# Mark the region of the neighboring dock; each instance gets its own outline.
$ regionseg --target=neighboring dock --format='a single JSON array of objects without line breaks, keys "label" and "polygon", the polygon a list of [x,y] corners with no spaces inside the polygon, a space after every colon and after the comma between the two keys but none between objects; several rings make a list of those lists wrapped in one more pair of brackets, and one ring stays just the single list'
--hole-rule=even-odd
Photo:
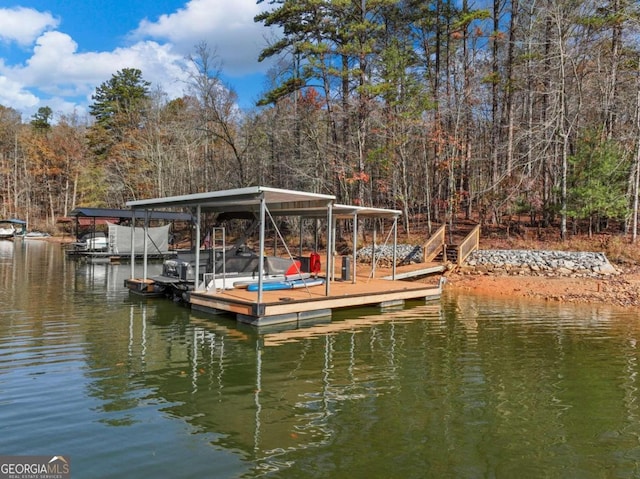
[{"label": "neighboring dock", "polygon": [[[79,207],[70,212],[66,222],[75,222],[75,235],[76,241],[65,245],[65,252],[68,257],[94,263],[140,261],[145,259],[149,261],[162,261],[176,256],[177,251],[171,248],[169,239],[171,227],[177,224],[190,224],[193,220],[192,215],[179,212],[145,212],[144,216],[135,217],[135,211],[119,209]],[[143,252],[144,236],[151,245]]]}]

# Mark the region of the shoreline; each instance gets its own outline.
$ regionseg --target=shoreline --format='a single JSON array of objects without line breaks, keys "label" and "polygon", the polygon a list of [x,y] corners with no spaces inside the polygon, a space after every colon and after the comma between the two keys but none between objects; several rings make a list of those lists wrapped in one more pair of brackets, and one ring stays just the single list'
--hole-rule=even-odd
[{"label": "shoreline", "polygon": [[447,279],[445,287],[457,291],[486,295],[494,297],[515,297],[567,303],[598,304],[603,304],[631,309],[640,306],[640,271],[633,269],[624,270],[617,268],[618,274],[604,275],[593,277],[577,277],[553,275],[538,276],[521,274],[517,275],[457,272],[451,271],[444,274]]},{"label": "shoreline", "polygon": [[[469,292],[497,298],[516,297],[553,302],[585,304],[601,304],[631,309],[640,307],[640,266],[625,267],[614,265],[616,273],[591,276],[577,275],[563,275],[554,273],[540,274],[533,274],[521,271],[516,274],[509,274],[504,270],[484,271],[454,270],[446,271],[443,275],[447,280],[445,289],[463,292]],[[64,244],[74,240],[70,236],[60,237],[52,236],[44,241]]]}]

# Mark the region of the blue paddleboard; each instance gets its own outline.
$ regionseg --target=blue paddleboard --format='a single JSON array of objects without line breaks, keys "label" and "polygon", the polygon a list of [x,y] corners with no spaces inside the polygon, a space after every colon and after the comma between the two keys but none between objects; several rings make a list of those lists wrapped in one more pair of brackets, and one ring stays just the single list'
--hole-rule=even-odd
[{"label": "blue paddleboard", "polygon": [[[262,291],[270,291],[291,289],[295,289],[314,286],[324,284],[324,279],[320,278],[313,279],[306,279],[288,280],[267,282],[263,282],[262,287]],[[247,285],[247,291],[258,291],[258,283],[256,283]]]}]

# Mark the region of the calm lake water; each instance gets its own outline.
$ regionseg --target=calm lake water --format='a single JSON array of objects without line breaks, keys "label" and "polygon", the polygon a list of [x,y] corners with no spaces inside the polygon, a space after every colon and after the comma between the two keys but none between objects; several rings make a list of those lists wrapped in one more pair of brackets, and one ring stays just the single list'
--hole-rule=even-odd
[{"label": "calm lake water", "polygon": [[318,324],[300,331],[259,331],[223,317],[211,317],[161,299],[140,300],[129,296],[122,283],[130,275],[130,265],[87,264],[66,259],[59,245],[29,241],[13,243],[0,240],[0,455],[63,455],[70,458],[72,477],[79,478],[449,478],[624,478],[640,476],[640,315],[599,306],[581,307],[520,301],[500,301],[446,292],[442,300],[382,315],[369,308],[337,313],[330,324]]}]

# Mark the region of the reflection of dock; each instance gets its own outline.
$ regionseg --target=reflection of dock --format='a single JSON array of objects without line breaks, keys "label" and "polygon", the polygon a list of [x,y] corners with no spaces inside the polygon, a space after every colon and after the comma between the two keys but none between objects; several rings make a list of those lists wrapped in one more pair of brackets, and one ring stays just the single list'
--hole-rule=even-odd
[{"label": "reflection of dock", "polygon": [[[91,389],[98,402],[98,410],[106,424],[120,425],[152,408],[171,421],[182,421],[186,426],[185,432],[205,447],[235,455],[258,472],[276,474],[282,469],[292,469],[292,459],[302,451],[322,447],[344,436],[358,438],[364,421],[371,421],[371,413],[383,413],[389,405],[383,396],[401,390],[416,373],[411,359],[404,354],[407,342],[416,340],[426,349],[430,338],[415,333],[445,326],[440,302],[413,306],[409,309],[378,314],[371,308],[351,310],[324,324],[310,325],[303,329],[263,334],[255,328],[240,326],[227,318],[212,318],[181,307],[167,307],[156,301],[130,302],[129,314],[114,322],[111,332],[119,340],[99,342],[91,349],[94,368],[103,367],[103,357],[96,352],[108,347],[109,357],[120,373],[97,375],[91,379]],[[284,474],[291,477],[305,477],[303,470]],[[404,323],[423,323],[419,328]]]},{"label": "reflection of dock", "polygon": [[404,321],[411,321],[418,318],[422,319],[435,316],[440,317],[442,310],[440,302],[435,302],[429,304],[418,306],[409,310],[402,310],[380,314],[375,314],[365,315],[347,319],[342,321],[334,321],[316,324],[309,326],[268,333],[263,336],[264,346],[279,346],[286,343],[317,338],[330,334],[335,334],[346,331],[357,331],[380,323],[384,323],[397,320]]}]

